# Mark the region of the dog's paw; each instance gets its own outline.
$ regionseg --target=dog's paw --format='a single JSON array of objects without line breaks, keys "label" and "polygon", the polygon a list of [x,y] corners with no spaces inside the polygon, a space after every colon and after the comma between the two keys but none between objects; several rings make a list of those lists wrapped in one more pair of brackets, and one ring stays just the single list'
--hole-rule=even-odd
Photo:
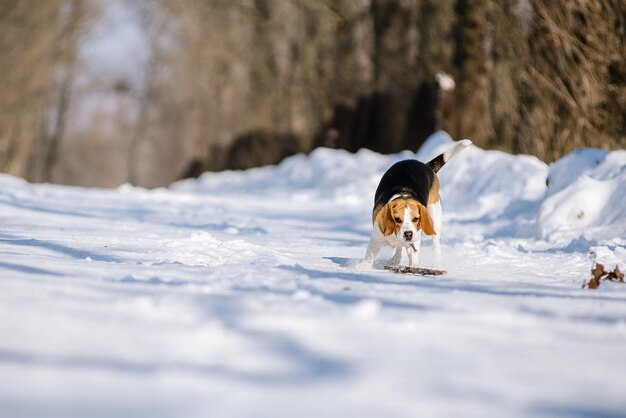
[{"label": "dog's paw", "polygon": [[355,270],[372,270],[373,268],[373,261],[371,260],[366,259],[359,262],[358,262],[352,266]]},{"label": "dog's paw", "polygon": [[402,248],[396,248],[394,255],[389,259],[387,260],[386,265],[396,266],[400,265],[402,258]]},{"label": "dog's paw", "polygon": [[392,266],[399,266],[401,262],[401,257],[391,257],[393,258],[388,259],[385,265]]}]

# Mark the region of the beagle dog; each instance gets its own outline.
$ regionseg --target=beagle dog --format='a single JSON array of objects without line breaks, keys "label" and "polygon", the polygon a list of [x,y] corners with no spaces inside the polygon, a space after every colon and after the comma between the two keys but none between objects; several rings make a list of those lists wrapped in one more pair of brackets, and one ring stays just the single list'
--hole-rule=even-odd
[{"label": "beagle dog", "polygon": [[388,263],[392,265],[399,265],[402,258],[402,249],[406,250],[410,267],[419,267],[419,261],[421,238],[421,231],[432,237],[435,268],[440,268],[442,263],[440,239],[442,224],[442,210],[439,192],[439,181],[436,173],[454,156],[473,143],[469,139],[463,139],[426,164],[416,160],[402,160],[393,165],[383,174],[375,194],[375,201],[372,215],[373,231],[361,267],[371,268],[376,257],[382,248],[386,245],[396,248],[395,254]]}]

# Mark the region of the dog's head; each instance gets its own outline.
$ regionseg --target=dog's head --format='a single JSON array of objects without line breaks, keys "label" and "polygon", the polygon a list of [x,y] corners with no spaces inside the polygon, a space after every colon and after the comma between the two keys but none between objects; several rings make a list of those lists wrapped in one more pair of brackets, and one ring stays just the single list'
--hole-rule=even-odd
[{"label": "dog's head", "polygon": [[400,242],[404,243],[408,246],[415,240],[420,229],[427,235],[436,235],[431,218],[426,207],[416,200],[408,198],[398,198],[384,205],[376,215],[375,220],[381,232],[386,236],[394,235]]}]

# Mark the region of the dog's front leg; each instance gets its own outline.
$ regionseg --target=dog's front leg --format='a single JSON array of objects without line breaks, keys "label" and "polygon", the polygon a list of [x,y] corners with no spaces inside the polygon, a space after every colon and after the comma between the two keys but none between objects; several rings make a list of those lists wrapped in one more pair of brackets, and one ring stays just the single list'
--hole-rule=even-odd
[{"label": "dog's front leg", "polygon": [[384,242],[379,240],[372,237],[368,245],[364,259],[357,265],[357,268],[372,268],[375,259],[378,254],[384,245]]},{"label": "dog's front leg", "polygon": [[435,235],[433,236],[432,237],[432,244],[434,259],[434,267],[438,269],[442,269],[442,261],[441,248],[440,237],[439,235]]},{"label": "dog's front leg", "polygon": [[436,202],[428,205],[427,209],[432,219],[435,232],[435,235],[432,236],[433,262],[435,268],[440,269],[442,268],[441,241],[442,221],[442,210],[441,201]]},{"label": "dog's front leg", "polygon": [[399,265],[401,261],[402,257],[402,247],[396,247],[395,253],[393,257],[388,260],[387,264],[392,266]]},{"label": "dog's front leg", "polygon": [[417,238],[406,249],[410,267],[419,267],[420,250],[421,244],[421,234],[418,233]]}]

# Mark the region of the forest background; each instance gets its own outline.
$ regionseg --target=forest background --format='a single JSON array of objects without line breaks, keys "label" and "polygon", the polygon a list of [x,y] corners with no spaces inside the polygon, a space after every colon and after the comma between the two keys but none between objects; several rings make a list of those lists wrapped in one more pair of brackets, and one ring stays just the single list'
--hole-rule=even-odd
[{"label": "forest background", "polygon": [[626,146],[626,0],[553,1],[549,0],[143,0],[0,0],[0,170],[32,181],[106,187],[127,183],[154,188],[208,170],[238,169],[276,163],[286,156],[324,145],[354,151],[365,147],[385,154],[407,149],[415,151],[432,132],[442,128],[456,138],[468,137],[481,147],[535,155],[549,163],[574,149],[589,146],[612,150]]}]

